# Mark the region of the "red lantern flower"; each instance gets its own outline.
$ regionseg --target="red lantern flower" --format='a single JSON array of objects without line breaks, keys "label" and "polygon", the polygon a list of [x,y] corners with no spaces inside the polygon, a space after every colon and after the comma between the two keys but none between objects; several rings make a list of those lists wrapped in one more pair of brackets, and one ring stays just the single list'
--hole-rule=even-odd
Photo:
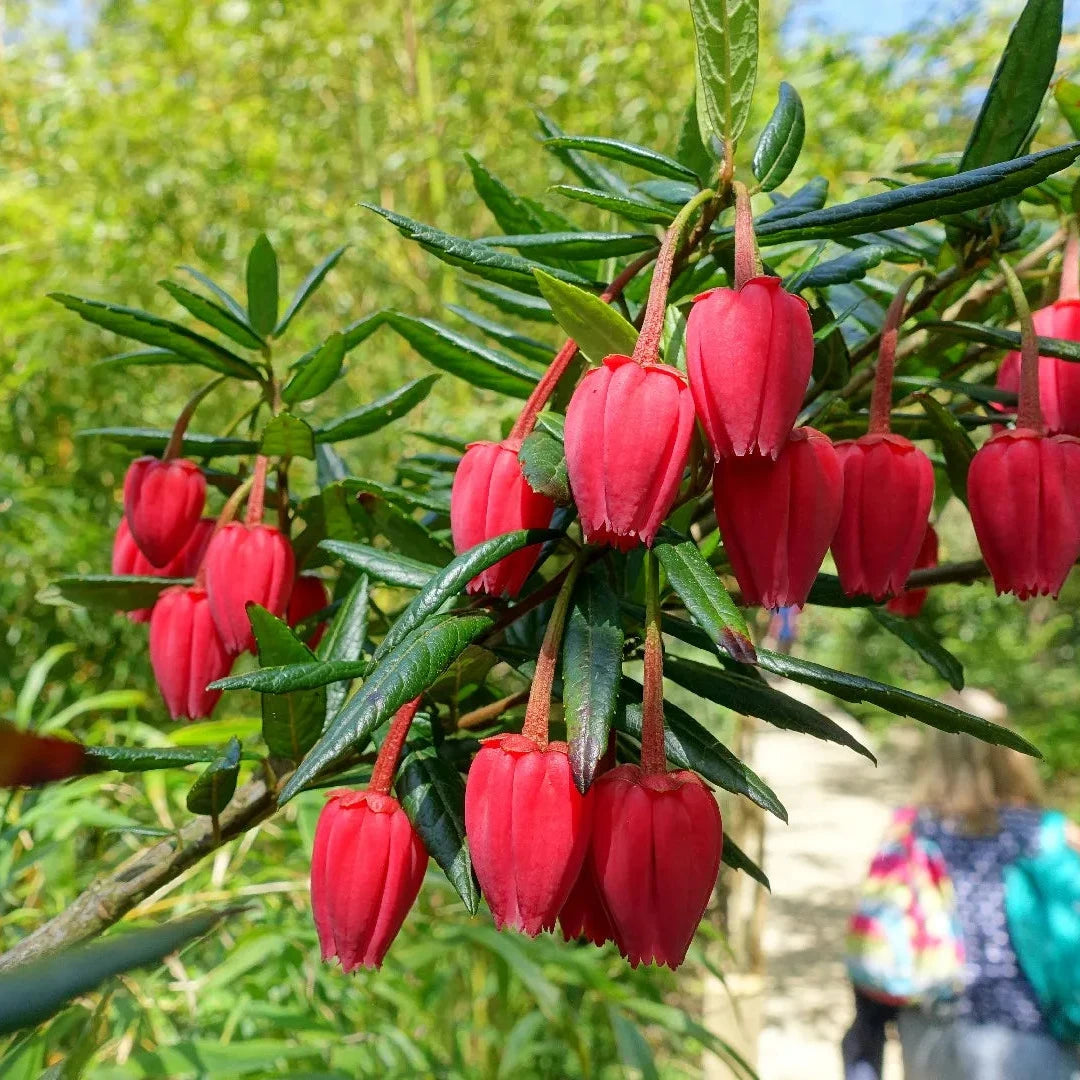
[{"label": "red lantern flower", "polygon": [[746,604],[777,608],[803,604],[837,529],[843,500],[843,476],[839,460],[830,440],[815,429],[804,427],[793,430],[775,461],[755,453],[739,457],[722,457],[717,461],[714,479],[715,509],[724,545]]},{"label": "red lantern flower", "polygon": [[559,924],[566,942],[584,938],[601,947],[606,941],[615,941],[615,931],[600,894],[591,857],[587,855],[579,875],[559,914]]},{"label": "red lantern flower", "polygon": [[686,359],[689,380],[697,412],[717,457],[757,453],[776,459],[794,425],[810,379],[814,352],[813,332],[806,304],[801,298],[785,291],[777,277],[754,277],[739,289],[716,288],[696,297],[687,322]]},{"label": "red lantern flower", "polygon": [[[905,588],[900,594],[890,599],[886,605],[887,611],[895,615],[907,618],[913,618],[919,616],[928,596],[928,590],[924,588],[909,589]],[[914,569],[925,569],[938,565],[938,538],[933,526],[928,524],[915,564]]]},{"label": "red lantern flower", "polygon": [[254,649],[254,638],[245,608],[249,602],[258,603],[279,618],[285,615],[295,576],[295,558],[289,541],[278,529],[271,526],[230,522],[219,529],[211,539],[205,558],[206,587],[214,620],[226,648],[235,653]]},{"label": "red lantern flower", "polygon": [[167,461],[141,456],[129,466],[124,482],[124,502],[125,516],[136,544],[153,566],[164,567],[185,547],[199,520],[205,503],[206,480],[195,462],[176,457]]},{"label": "red lantern flower", "polygon": [[[455,549],[459,554],[485,541],[508,532],[531,528],[546,528],[551,522],[554,511],[553,501],[534,491],[525,479],[516,449],[506,443],[476,442],[469,446],[456,471],[451,493],[451,526]],[[506,557],[474,578],[467,587],[470,593],[483,592],[493,596],[516,596],[535,564],[540,546],[531,545]]]},{"label": "red lantern flower", "polygon": [[969,506],[978,542],[998,593],[1014,592],[1020,599],[1043,594],[1057,595],[1080,552],[1080,439],[1068,435],[1046,437],[1026,427],[994,435],[974,456],[968,474]]},{"label": "red lantern flower", "polygon": [[836,445],[844,473],[843,509],[832,547],[842,587],[848,595],[869,594],[877,601],[900,592],[913,568],[926,532],[934,488],[933,466],[927,456],[904,437],[887,432],[870,434]]},{"label": "red lantern flower", "polygon": [[[114,537],[111,565],[111,572],[115,575],[152,576],[167,578],[193,577],[198,567],[214,528],[214,520],[201,518],[184,548],[164,567],[154,567],[135,543],[125,518],[121,518]],[[140,623],[149,621],[151,608],[145,608],[126,612],[130,621]]]},{"label": "red lantern flower", "polygon": [[[328,606],[330,602],[329,594],[321,578],[315,575],[301,574],[294,581],[287,608],[286,620],[290,627],[294,627]],[[307,640],[309,648],[316,649],[328,625],[324,622],[317,625],[311,632]]]},{"label": "red lantern flower", "polygon": [[685,380],[676,369],[655,362],[637,363],[629,357],[616,355],[605,358],[602,366],[589,372],[576,389],[566,413],[565,443],[569,480],[587,542],[609,544],[626,551],[640,542],[650,546],[674,501],[688,457],[694,422],[693,402]]},{"label": "red lantern flower", "polygon": [[634,765],[621,765],[596,780],[591,852],[597,885],[615,928],[616,944],[632,965],[655,963],[677,968],[682,962],[704,913],[717,878],[722,848],[722,819],[714,796],[699,777],[687,771],[647,772]]},{"label": "red lantern flower", "polygon": [[428,852],[397,800],[391,795],[366,791],[337,790],[331,793],[317,823],[312,860],[311,889],[313,912],[324,961],[337,956],[346,974],[359,966],[378,969],[419,893],[428,860]]},{"label": "red lantern flower", "polygon": [[473,866],[497,927],[515,929],[532,936],[553,928],[581,869],[588,846],[591,800],[581,796],[573,782],[565,743],[554,742],[543,745],[525,735],[507,734],[485,739],[471,766],[466,786],[465,820]]},{"label": "red lantern flower", "polygon": [[206,591],[198,587],[173,586],[162,591],[154,606],[150,620],[149,641],[150,658],[156,681],[172,718],[196,719],[209,717],[222,691],[207,691],[206,685],[229,674],[234,657],[221,640],[211,615]]}]

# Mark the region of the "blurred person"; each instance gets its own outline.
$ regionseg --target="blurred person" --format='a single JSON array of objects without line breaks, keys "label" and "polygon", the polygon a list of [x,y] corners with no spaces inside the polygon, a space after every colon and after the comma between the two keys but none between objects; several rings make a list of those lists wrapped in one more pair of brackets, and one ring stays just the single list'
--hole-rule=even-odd
[{"label": "blurred person", "polygon": [[[854,983],[857,1016],[842,1045],[846,1080],[877,1080],[881,1075],[887,1023],[896,1019],[907,1080],[1069,1080],[1080,1075],[1076,1050],[1080,1029],[1080,830],[1061,815],[1047,810],[1035,762],[1028,756],[966,736],[933,732],[927,737],[920,767],[917,805],[898,811],[886,845],[875,858],[868,881],[889,879],[888,889],[865,888],[849,929],[848,967]],[[990,711],[968,691],[963,704],[974,712]],[[864,966],[869,951],[878,953]]]}]

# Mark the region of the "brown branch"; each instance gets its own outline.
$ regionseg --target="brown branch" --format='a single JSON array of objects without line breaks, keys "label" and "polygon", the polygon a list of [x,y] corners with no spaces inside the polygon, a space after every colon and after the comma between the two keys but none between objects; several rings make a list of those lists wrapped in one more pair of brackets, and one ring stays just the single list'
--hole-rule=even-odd
[{"label": "brown branch", "polygon": [[530,693],[530,689],[524,689],[494,702],[470,711],[459,718],[456,726],[458,730],[469,729],[485,726],[498,718],[501,714],[527,701]]}]

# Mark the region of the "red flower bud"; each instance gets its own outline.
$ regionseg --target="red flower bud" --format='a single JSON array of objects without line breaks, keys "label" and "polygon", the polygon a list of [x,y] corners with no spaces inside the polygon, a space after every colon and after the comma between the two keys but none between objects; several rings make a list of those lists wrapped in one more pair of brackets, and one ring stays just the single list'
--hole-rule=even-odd
[{"label": "red flower bud", "polygon": [[559,914],[559,925],[567,942],[583,937],[601,947],[606,941],[615,941],[615,931],[599,891],[591,858],[587,855],[579,875]]},{"label": "red flower bud", "polygon": [[[928,590],[924,588],[909,589],[905,588],[900,594],[889,600],[886,606],[887,611],[895,615],[907,618],[913,618],[919,616],[928,596]],[[928,524],[924,538],[914,565],[914,569],[923,569],[938,566],[938,538],[933,526]]]},{"label": "red flower bud", "polygon": [[[470,445],[457,467],[451,493],[451,529],[456,552],[460,554],[482,542],[506,533],[526,528],[546,528],[551,522],[554,511],[553,501],[534,491],[526,481],[516,451],[504,443],[476,442]],[[472,580],[467,587],[470,593],[483,592],[493,596],[516,596],[533,568],[540,550],[538,545],[531,545],[504,558]]]},{"label": "red flower bud", "polygon": [[225,647],[213,622],[206,592],[198,587],[172,586],[161,592],[152,610],[149,633],[150,658],[156,680],[172,719],[209,717],[221,695],[221,691],[207,691],[206,685],[229,674],[235,655]]},{"label": "red flower bud", "polygon": [[842,588],[848,595],[868,594],[878,601],[900,592],[912,570],[924,537],[933,497],[934,479],[932,462],[906,438],[890,433],[865,435],[856,440],[836,444],[844,474],[843,510],[832,548]]},{"label": "red flower bud", "polygon": [[598,887],[616,931],[616,942],[632,966],[653,962],[675,968],[681,964],[704,913],[717,878],[722,850],[722,823],[717,801],[701,779],[691,772],[645,773],[636,765],[621,765],[596,780],[591,852]]},{"label": "red flower bud", "polygon": [[687,322],[686,357],[687,370],[696,409],[716,456],[741,456],[754,451],[776,459],[793,427],[811,376],[814,349],[813,332],[806,303],[799,297],[782,289],[779,278],[763,276],[751,279],[739,290],[716,288],[696,297]]},{"label": "red flower bud", "polygon": [[419,892],[428,860],[427,850],[397,800],[390,795],[342,789],[332,792],[320,815],[315,834],[311,870],[312,908],[324,961],[337,956],[346,974],[359,966],[378,969]]},{"label": "red flower bud", "polygon": [[138,547],[154,566],[163,567],[182,550],[197,525],[205,504],[206,481],[198,466],[190,460],[179,458],[163,461],[147,456],[136,459],[129,467],[124,480],[124,511],[131,533]]},{"label": "red flower bud", "polygon": [[[111,566],[111,572],[115,575],[152,576],[167,578],[193,577],[206,549],[215,524],[213,519],[200,519],[184,548],[164,567],[154,567],[135,543],[125,518],[121,518],[114,537]],[[126,612],[130,621],[140,623],[150,621],[151,607]]]},{"label": "red flower bud", "polygon": [[969,507],[979,546],[990,570],[998,593],[1013,592],[1022,600],[1040,594],[1057,595],[1080,552],[1080,438],[1063,435],[1047,437],[1027,428],[999,433],[978,450],[968,472]]},{"label": "red flower bud", "polygon": [[579,793],[572,779],[566,744],[559,741],[542,746],[524,735],[507,734],[485,739],[470,768],[465,794],[465,822],[473,865],[498,929],[508,927],[533,936],[552,929],[581,869],[587,851],[592,802]]},{"label": "red flower bud", "polygon": [[[294,627],[328,606],[330,602],[328,591],[322,579],[315,575],[301,574],[294,581],[287,608],[286,620],[290,627]],[[325,632],[327,625],[324,621],[315,627],[307,639],[308,648],[315,649]]]},{"label": "red flower bud", "polygon": [[246,609],[247,602],[256,602],[280,618],[285,615],[295,575],[295,559],[289,540],[275,527],[258,524],[253,525],[231,522],[218,530],[211,540],[205,556],[206,586],[215,623],[226,647],[233,652],[254,651],[254,639]]},{"label": "red flower bud", "polygon": [[587,373],[575,391],[566,413],[565,444],[569,479],[587,542],[607,543],[626,551],[640,542],[650,546],[676,496],[689,453],[694,424],[694,407],[685,378],[674,368],[654,363],[639,364],[624,356],[605,357],[602,366]]},{"label": "red flower bud", "polygon": [[843,500],[843,473],[831,441],[812,427],[794,429],[775,461],[755,453],[739,457],[721,457],[716,464],[714,482],[715,509],[723,541],[746,604],[775,608],[804,604],[812,584],[837,529]]}]

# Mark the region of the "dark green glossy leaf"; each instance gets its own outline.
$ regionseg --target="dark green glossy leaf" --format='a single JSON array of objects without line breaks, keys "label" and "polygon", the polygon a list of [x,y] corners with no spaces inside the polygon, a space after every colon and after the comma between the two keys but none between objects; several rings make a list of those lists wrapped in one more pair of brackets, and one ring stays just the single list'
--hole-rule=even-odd
[{"label": "dark green glossy leaf", "polygon": [[663,541],[656,544],[655,551],[671,585],[696,623],[704,629],[716,647],[721,648],[735,659],[747,663],[754,663],[755,651],[745,619],[732,600],[716,572],[703,558],[695,545],[690,540],[676,543]]},{"label": "dark green glossy leaf", "polygon": [[177,283],[167,280],[158,281],[159,286],[166,290],[177,302],[194,316],[225,335],[246,349],[261,350],[265,343],[247,324],[226,308],[217,304]]},{"label": "dark green glossy leaf", "polygon": [[181,325],[143,311],[105,302],[81,298],[66,293],[50,293],[49,296],[85,320],[117,334],[152,346],[169,349],[188,363],[200,365],[222,374],[248,380],[258,380],[261,376],[255,367],[215,342],[196,333]]},{"label": "dark green glossy leaf", "polygon": [[981,107],[959,167],[961,172],[1013,158],[1022,150],[1038,117],[1046,91],[1053,77],[1062,30],[1063,0],[1028,0],[1013,28]]},{"label": "dark green glossy leaf", "polygon": [[571,222],[533,200],[516,194],[511,189],[471,155],[466,153],[465,158],[470,170],[475,190],[492,214],[500,228],[507,234],[521,234],[572,231],[574,227]]},{"label": "dark green glossy leaf", "polygon": [[260,234],[249,252],[246,271],[248,317],[251,325],[259,334],[265,337],[273,333],[278,320],[279,295],[278,266],[276,254],[266,234]]},{"label": "dark green glossy leaf", "polygon": [[683,181],[669,180],[646,180],[633,185],[632,192],[670,206],[676,209],[680,209],[692,198],[697,194],[699,189],[697,185]]},{"label": "dark green glossy leaf", "polygon": [[171,586],[191,584],[191,578],[172,579],[126,575],[88,574],[68,576],[57,580],[38,598],[45,602],[57,603],[62,600],[85,607],[106,607],[114,611],[128,611],[152,607],[161,591]]},{"label": "dark green glossy leaf", "polygon": [[561,195],[566,198],[612,212],[628,221],[653,224],[668,225],[674,219],[675,211],[669,207],[662,206],[631,194],[616,194],[598,189],[559,184],[548,189],[553,193]]},{"label": "dark green glossy leaf", "polygon": [[[171,431],[164,429],[125,427],[101,427],[76,431],[76,438],[102,438],[131,450],[143,453],[162,453],[170,439]],[[183,436],[181,451],[185,456],[207,458],[230,456],[245,456],[256,452],[259,444],[249,439],[230,437],[220,437],[188,431]]]},{"label": "dark green glossy leaf", "polygon": [[545,146],[551,149],[576,151],[590,153],[636,167],[652,174],[695,183],[698,178],[693,169],[674,159],[646,147],[607,137],[575,136],[558,135],[544,139]]},{"label": "dark green glossy leaf", "polygon": [[831,389],[837,389],[846,384],[850,374],[850,355],[838,321],[829,307],[823,303],[810,309],[811,322],[814,329],[814,344],[813,377],[816,383]]},{"label": "dark green glossy leaf", "polygon": [[[262,733],[271,755],[298,762],[317,739],[322,729],[326,708],[325,689],[319,686],[302,690],[297,687],[290,693],[264,693],[262,697]],[[314,653],[285,623],[257,604],[249,603],[246,607],[256,640],[259,663],[264,668],[298,665],[305,666],[318,663]]]},{"label": "dark green glossy leaf", "polygon": [[189,265],[181,264],[178,268],[189,274],[194,280],[205,288],[220,301],[222,305],[236,317],[241,322],[247,322],[247,313],[241,304],[226,290],[206,275]]},{"label": "dark green glossy leaf", "polygon": [[432,320],[391,312],[387,320],[390,326],[406,340],[431,364],[476,386],[523,399],[528,397],[540,376],[536,370],[513,357],[492,349]]},{"label": "dark green glossy leaf", "polygon": [[307,421],[288,413],[282,412],[272,418],[264,428],[260,448],[262,454],[272,457],[300,457],[315,460],[315,433]]},{"label": "dark green glossy leaf", "polygon": [[937,389],[963,395],[974,401],[985,403],[995,402],[1015,406],[1019,398],[1016,392],[982,384],[958,380],[945,380],[927,377],[898,375],[894,379],[894,386],[901,389],[918,390]]},{"label": "dark green glossy leaf", "polygon": [[774,206],[757,217],[756,222],[758,226],[818,210],[824,207],[828,194],[828,179],[817,175],[788,197],[772,193]]},{"label": "dark green glossy leaf", "polygon": [[879,264],[886,254],[886,250],[872,243],[858,248],[834,259],[820,262],[805,272],[794,275],[784,286],[788,291],[795,292],[810,288],[823,288],[833,285],[853,282],[865,277],[868,270]]},{"label": "dark green glossy leaf", "polygon": [[41,1023],[75,997],[94,990],[109,978],[126,971],[157,963],[189,942],[208,933],[227,912],[211,912],[194,915],[155,927],[110,935],[91,944],[71,947],[41,959],[12,968],[0,974],[0,1034],[6,1034]]},{"label": "dark green glossy leaf", "polygon": [[723,836],[723,845],[721,857],[723,863],[736,870],[746,873],[765,888],[771,891],[771,885],[768,878],[763,871],[731,838],[729,834],[725,832]]},{"label": "dark green glossy leaf", "polygon": [[[358,662],[362,660],[367,634],[370,610],[370,587],[368,574],[361,574],[348,593],[318,647],[318,655],[327,663]],[[327,720],[331,719],[344,703],[349,691],[349,682],[343,681],[329,685],[327,689],[326,708]]]},{"label": "dark green glossy leaf", "polygon": [[758,0],[690,0],[695,32],[698,94],[697,101],[698,119],[703,131],[723,140],[737,141],[749,116],[756,78],[758,59]]},{"label": "dark green glossy leaf", "polygon": [[182,768],[190,765],[214,761],[220,754],[220,748],[210,747],[85,746],[86,772],[93,773],[106,771],[139,772],[170,768]]},{"label": "dark green glossy leaf", "polygon": [[[963,321],[946,321],[926,320],[919,323],[919,327],[930,328],[967,340],[974,341],[1011,351],[1018,351],[1020,347],[1020,332],[992,326]],[[1038,345],[1040,355],[1076,362],[1080,360],[1080,342],[1070,341],[1062,339],[1038,337]]]},{"label": "dark green glossy leaf", "polygon": [[716,164],[712,155],[703,140],[697,110],[697,93],[695,92],[683,114],[677,141],[676,154],[677,159],[692,169],[701,183],[707,183],[715,170]]},{"label": "dark green glossy leaf", "polygon": [[315,351],[298,362],[291,378],[282,391],[282,400],[291,404],[311,399],[322,393],[334,383],[342,372],[345,350],[344,337],[339,333],[334,333]]},{"label": "dark green glossy leaf", "polygon": [[413,752],[402,762],[395,784],[395,790],[403,808],[419,834],[431,856],[444,872],[470,913],[475,915],[479,908],[480,892],[474,876],[465,832],[464,811],[465,784],[460,773],[451,763],[440,757],[434,745]]},{"label": "dark green glossy leaf", "polygon": [[266,695],[282,695],[291,694],[295,691],[308,691],[328,686],[334,682],[350,681],[363,675],[365,664],[358,660],[322,660],[311,658],[304,660],[265,666],[239,675],[225,677],[210,684],[208,688],[227,691],[238,690],[250,690]]},{"label": "dark green glossy leaf", "polygon": [[220,815],[235,793],[242,747],[238,739],[231,737],[225,746],[194,783],[187,796],[186,805],[190,813],[215,817]]},{"label": "dark green glossy leaf", "polygon": [[371,335],[385,322],[386,311],[378,311],[353,322],[341,332],[344,342],[346,354],[354,349]]},{"label": "dark green glossy leaf", "polygon": [[780,185],[790,174],[800,155],[805,135],[805,116],[801,98],[789,83],[782,81],[778,89],[778,101],[774,111],[760,137],[754,155],[752,169],[762,191],[770,191]]},{"label": "dark green glossy leaf", "polygon": [[988,743],[1004,746],[1035,757],[1041,756],[1036,748],[1017,733],[939,701],[851,673],[835,670],[808,661],[759,649],[759,664],[765,669],[798,682],[813,686],[843,700],[873,704],[895,715],[910,717],[928,725],[950,733],[967,733]]},{"label": "dark green glossy leaf", "polygon": [[387,484],[364,478],[350,477],[340,483],[342,487],[350,496],[359,493],[368,494],[394,503],[409,510],[419,509],[441,514],[449,514],[449,493],[415,490]]},{"label": "dark green glossy leaf", "polygon": [[333,251],[311,270],[297,290],[285,313],[273,331],[275,337],[280,337],[309,299],[318,289],[328,274],[336,265],[347,249],[347,245],[342,245]]},{"label": "dark green glossy leaf", "polygon": [[178,363],[182,364],[188,362],[184,358],[179,356],[170,349],[160,348],[147,348],[128,351],[92,362],[95,368],[104,367],[160,366]]},{"label": "dark green glossy leaf", "polygon": [[609,733],[616,709],[622,668],[624,638],[619,613],[619,602],[608,583],[604,566],[597,566],[583,574],[577,585],[565,630],[562,650],[563,690],[569,759],[573,778],[578,790],[585,794],[594,781],[599,761],[607,749]]},{"label": "dark green glossy leaf", "polygon": [[335,540],[323,540],[319,547],[362,571],[375,581],[395,586],[409,588],[422,588],[438,571],[438,567],[407,558],[399,554],[361,544]]},{"label": "dark green glossy leaf", "polygon": [[580,350],[595,363],[600,363],[604,357],[612,354],[631,355],[639,333],[619,312],[592,293],[555,279],[540,269],[535,275],[541,292],[549,304],[565,333],[576,342]]},{"label": "dark green glossy leaf", "polygon": [[386,649],[359,690],[347,702],[284,786],[279,801],[282,805],[354,748],[361,749],[374,730],[404,704],[419,695],[439,677],[472,641],[487,631],[494,623],[488,614],[459,615],[448,613],[428,619]]},{"label": "dark green glossy leaf", "polygon": [[524,441],[518,456],[526,479],[533,490],[551,499],[558,505],[569,505],[571,501],[566,460],[562,444],[546,431],[538,430],[531,433]]},{"label": "dark green glossy leaf", "polygon": [[507,348],[528,360],[544,364],[550,363],[555,350],[550,344],[530,337],[459,305],[447,304],[446,308]]},{"label": "dark green glossy leaf", "polygon": [[946,471],[954,494],[967,505],[967,473],[976,450],[971,438],[959,423],[954,415],[935,399],[926,394],[916,394],[918,399],[941,446],[945,459]]},{"label": "dark green glossy leaf", "polygon": [[647,233],[564,232],[560,233],[523,234],[483,238],[477,242],[490,247],[510,247],[527,254],[556,257],[572,261],[610,258],[638,253],[658,247],[658,241],[655,235]]},{"label": "dark green glossy leaf", "polygon": [[[545,148],[569,168],[588,186],[618,192],[625,192],[629,187],[618,175],[579,151],[552,145],[545,140]],[[534,110],[542,135],[548,140],[565,136],[565,132],[549,117],[540,110]]]},{"label": "dark green glossy leaf", "polygon": [[541,297],[531,295],[478,279],[469,279],[462,282],[465,287],[504,313],[534,322],[554,323],[555,319],[547,303]]},{"label": "dark green glossy leaf", "polygon": [[883,608],[873,607],[869,612],[876,622],[907,645],[958,692],[964,688],[964,667],[919,620],[894,615]]},{"label": "dark green glossy leaf", "polygon": [[331,443],[364,436],[377,431],[408,413],[426,399],[432,388],[439,379],[438,375],[427,375],[409,382],[381,398],[349,412],[315,429],[315,439],[317,443]]}]

